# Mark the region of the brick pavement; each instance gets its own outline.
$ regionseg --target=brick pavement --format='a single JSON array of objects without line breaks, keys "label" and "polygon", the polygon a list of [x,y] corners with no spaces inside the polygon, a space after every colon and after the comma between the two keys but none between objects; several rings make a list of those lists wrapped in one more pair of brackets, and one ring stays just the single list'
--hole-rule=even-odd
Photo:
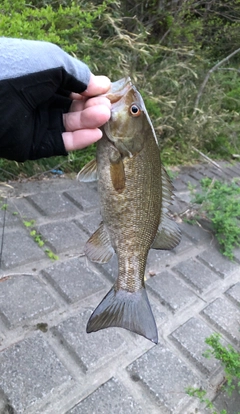
[{"label": "brick pavement", "polygon": [[[184,414],[207,413],[197,400],[188,396],[184,390],[189,386],[201,386],[208,391],[209,398],[213,399],[218,410],[228,408],[228,414],[235,414],[240,406],[239,395],[231,399],[217,388],[223,377],[223,372],[218,360],[204,358],[202,354],[207,347],[204,341],[212,332],[220,332],[225,342],[239,348],[240,342],[240,249],[235,249],[235,261],[231,262],[219,253],[209,226],[192,226],[184,222],[180,223],[183,235],[181,244],[171,252],[150,250],[146,271],[146,284],[159,332],[159,345],[154,345],[142,337],[119,328],[112,328],[87,335],[85,331],[86,323],[91,312],[109,289],[117,274],[115,257],[107,264],[103,266],[91,263],[83,254],[84,244],[101,221],[96,184],[83,184],[69,178],[57,177],[11,184],[12,188],[1,202],[7,204],[7,210],[0,210],[0,230],[3,241],[0,275],[0,414],[123,414],[134,413]],[[182,168],[174,181],[177,196],[171,209],[175,215],[189,208],[189,196],[188,183],[199,185],[199,181],[203,176],[231,178],[240,176],[240,162],[233,165],[222,163],[222,172],[207,164]],[[30,234],[33,228],[45,243],[44,247],[39,247]],[[58,260],[52,261],[45,253],[46,247],[59,256]],[[22,223],[35,221],[31,228]]]}]

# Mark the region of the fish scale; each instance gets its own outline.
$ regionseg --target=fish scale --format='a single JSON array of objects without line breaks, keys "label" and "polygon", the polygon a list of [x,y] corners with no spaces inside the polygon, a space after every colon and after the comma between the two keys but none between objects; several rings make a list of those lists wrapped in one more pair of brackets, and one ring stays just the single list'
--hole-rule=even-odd
[{"label": "fish scale", "polygon": [[171,221],[166,212],[168,206],[171,202],[172,186],[161,164],[160,153],[155,133],[148,114],[141,96],[128,78],[114,83],[109,94],[112,103],[111,118],[103,129],[103,138],[97,142],[97,149],[96,172],[92,162],[80,172],[79,179],[83,181],[98,177],[98,190],[100,197],[101,214],[103,222],[100,227],[90,238],[86,245],[85,251],[90,260],[100,263],[106,263],[115,252],[118,259],[118,273],[114,285],[95,310],[88,321],[87,332],[91,332],[108,327],[121,327],[137,333],[156,343],[158,338],[156,325],[145,289],[144,278],[147,256],[150,248],[163,249],[170,249],[176,246],[180,240],[180,232],[175,222]]}]

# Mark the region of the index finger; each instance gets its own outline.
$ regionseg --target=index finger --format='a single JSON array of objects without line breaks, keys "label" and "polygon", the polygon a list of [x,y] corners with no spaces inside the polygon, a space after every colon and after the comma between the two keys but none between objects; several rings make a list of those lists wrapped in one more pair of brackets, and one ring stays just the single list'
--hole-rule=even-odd
[{"label": "index finger", "polygon": [[107,92],[110,88],[111,84],[111,82],[109,78],[105,76],[96,76],[91,73],[90,80],[87,89],[80,95],[89,97],[94,96],[95,96],[107,93]]}]

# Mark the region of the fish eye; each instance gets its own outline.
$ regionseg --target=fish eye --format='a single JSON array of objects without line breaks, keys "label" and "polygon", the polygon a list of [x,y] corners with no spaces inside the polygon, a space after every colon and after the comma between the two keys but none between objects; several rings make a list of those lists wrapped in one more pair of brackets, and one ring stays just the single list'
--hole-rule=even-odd
[{"label": "fish eye", "polygon": [[136,117],[140,115],[141,113],[141,111],[139,107],[137,106],[139,105],[133,104],[132,104],[129,109],[131,115]]}]

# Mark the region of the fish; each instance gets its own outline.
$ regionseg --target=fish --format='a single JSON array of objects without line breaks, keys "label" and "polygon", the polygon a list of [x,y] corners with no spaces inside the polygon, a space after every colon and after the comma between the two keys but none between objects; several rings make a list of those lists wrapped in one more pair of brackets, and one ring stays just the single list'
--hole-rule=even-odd
[{"label": "fish", "polygon": [[181,234],[177,224],[168,216],[168,207],[172,203],[173,191],[173,186],[161,162],[159,144],[151,121],[140,93],[128,77],[112,83],[111,89],[105,95],[111,100],[111,118],[102,128],[103,136],[97,143],[97,153],[96,160],[91,161],[78,173],[78,180],[88,182],[98,179],[98,189],[102,221],[99,227],[88,240],[85,246],[85,254],[92,262],[101,263],[107,263],[116,252],[118,262],[118,275],[113,286],[90,316],[86,329],[88,333],[111,327],[120,327],[141,335],[154,343],[158,343],[158,335],[157,328],[145,287],[144,277],[148,253],[151,248],[165,250],[172,249],[178,245],[181,238]]}]

